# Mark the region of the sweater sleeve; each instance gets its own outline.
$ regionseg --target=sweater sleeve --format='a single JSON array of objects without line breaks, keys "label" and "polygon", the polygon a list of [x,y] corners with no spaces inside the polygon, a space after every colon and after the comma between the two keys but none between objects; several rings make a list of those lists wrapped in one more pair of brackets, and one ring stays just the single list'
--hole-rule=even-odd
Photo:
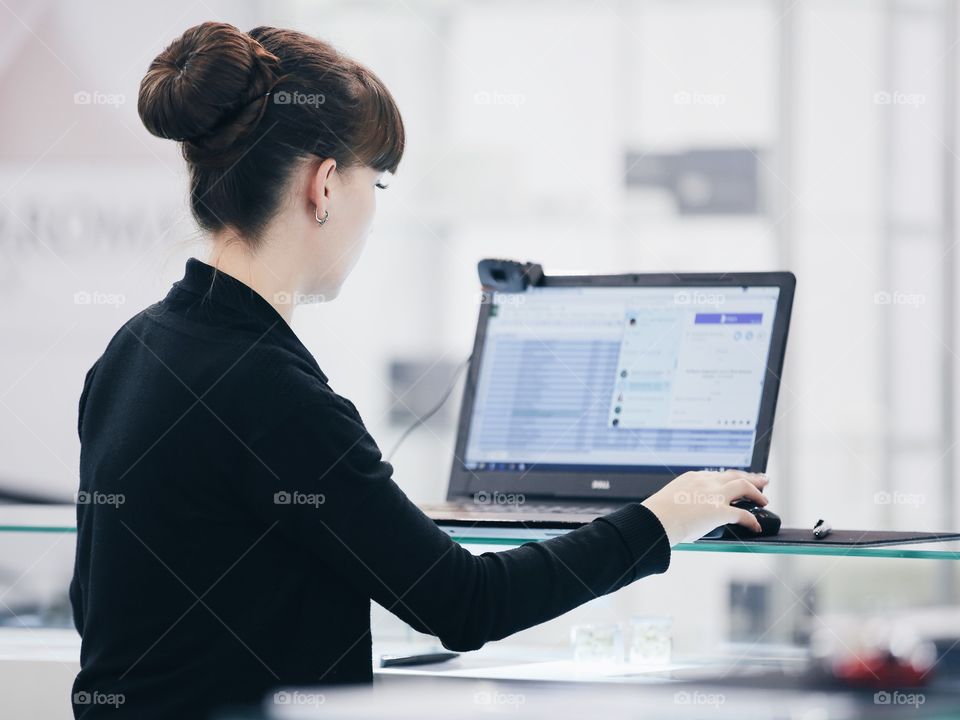
[{"label": "sweater sleeve", "polygon": [[244,502],[263,520],[317,557],[316,573],[327,568],[420,631],[437,636],[447,649],[469,650],[553,618],[645,576],[667,571],[671,550],[663,528],[653,512],[635,502],[560,537],[476,556],[458,545],[412,503],[392,479],[393,467],[385,462],[352,403],[338,396],[327,403],[301,408],[249,448],[257,457],[244,465],[249,469],[238,478]]},{"label": "sweater sleeve", "polygon": [[[68,590],[68,596],[71,604],[72,618],[77,631],[82,637],[84,630],[84,610],[82,602],[83,594],[81,589],[79,569],[80,565],[80,542],[76,544],[74,568]],[[88,370],[86,374],[78,403],[78,421],[77,426],[78,436],[82,441],[83,429],[83,419],[86,402],[99,362],[99,358]],[[81,508],[77,506],[77,531],[80,532],[80,518]]]},{"label": "sweater sleeve", "polygon": [[77,427],[78,433],[78,438],[82,438],[82,429],[84,410],[94,375],[95,375],[99,362],[99,359],[87,370],[78,404],[78,423]]}]

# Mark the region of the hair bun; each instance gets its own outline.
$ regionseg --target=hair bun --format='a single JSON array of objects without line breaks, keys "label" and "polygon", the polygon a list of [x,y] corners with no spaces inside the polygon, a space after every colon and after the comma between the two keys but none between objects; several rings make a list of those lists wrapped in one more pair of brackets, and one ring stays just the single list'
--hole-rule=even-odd
[{"label": "hair bun", "polygon": [[140,85],[138,104],[139,115],[147,130],[157,136],[184,142],[184,154],[194,162],[212,161],[232,147],[255,127],[266,104],[266,95],[275,83],[278,59],[253,38],[230,24],[207,22],[187,30],[154,59]]}]

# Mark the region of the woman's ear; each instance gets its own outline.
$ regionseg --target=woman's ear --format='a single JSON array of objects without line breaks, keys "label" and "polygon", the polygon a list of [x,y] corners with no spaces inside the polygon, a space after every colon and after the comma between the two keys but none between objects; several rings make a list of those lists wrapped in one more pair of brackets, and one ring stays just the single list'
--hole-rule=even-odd
[{"label": "woman's ear", "polygon": [[328,210],[333,187],[336,181],[336,161],[332,158],[326,158],[318,165],[308,179],[308,197],[310,205],[309,210],[312,214],[315,210],[321,218]]}]

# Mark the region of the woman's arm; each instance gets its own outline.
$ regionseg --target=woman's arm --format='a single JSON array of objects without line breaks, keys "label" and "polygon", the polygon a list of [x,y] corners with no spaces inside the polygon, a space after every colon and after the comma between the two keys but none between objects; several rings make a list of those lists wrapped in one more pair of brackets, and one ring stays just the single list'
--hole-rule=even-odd
[{"label": "woman's arm", "polygon": [[[721,514],[736,522],[736,508],[712,509],[710,519],[703,509],[685,508],[681,511],[682,525],[675,522],[675,514],[664,511],[671,498],[659,497],[661,516],[669,519],[668,535],[653,509],[634,503],[558,538],[528,544],[506,551],[475,556],[454,542],[408,499],[391,478],[393,467],[385,462],[351,402],[335,396],[327,403],[299,409],[250,448],[256,457],[242,463],[251,471],[242,478],[243,496],[264,521],[316,555],[318,572],[324,565],[420,631],[437,636],[447,648],[466,651],[561,615],[575,607],[650,574],[662,573],[670,566],[670,541],[679,542],[698,523],[715,527]],[[683,493],[706,487],[694,472],[683,484]]]}]

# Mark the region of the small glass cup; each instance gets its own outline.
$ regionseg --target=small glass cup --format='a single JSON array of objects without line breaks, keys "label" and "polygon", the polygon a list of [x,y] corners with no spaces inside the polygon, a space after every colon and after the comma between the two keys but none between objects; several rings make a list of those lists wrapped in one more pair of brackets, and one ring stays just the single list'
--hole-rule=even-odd
[{"label": "small glass cup", "polygon": [[672,654],[672,618],[659,616],[639,616],[630,619],[631,636],[629,658],[630,663],[645,665],[661,665],[670,663]]},{"label": "small glass cup", "polygon": [[574,626],[571,630],[571,641],[573,648],[574,659],[578,662],[622,662],[623,654],[623,639],[621,630],[619,625],[599,625],[588,624]]}]

